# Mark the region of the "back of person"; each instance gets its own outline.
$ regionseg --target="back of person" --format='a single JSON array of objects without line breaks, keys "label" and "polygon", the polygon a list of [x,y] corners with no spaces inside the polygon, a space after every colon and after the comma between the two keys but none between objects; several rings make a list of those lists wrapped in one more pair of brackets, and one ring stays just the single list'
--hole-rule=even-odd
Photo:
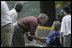
[{"label": "back of person", "polygon": [[21,29],[24,29],[22,30],[26,32],[29,31],[31,29],[30,26],[37,27],[38,25],[38,23],[37,18],[33,17],[34,16],[30,16],[28,17],[24,17],[24,18],[19,20],[18,22],[17,20],[19,27],[20,25]]},{"label": "back of person", "polygon": [[[9,9],[5,1],[1,1],[1,27],[5,26],[7,24],[12,22],[12,20],[9,15]],[[5,8],[5,9],[4,10],[4,8]]]},{"label": "back of person", "polygon": [[63,18],[63,22],[64,21],[66,25],[65,24],[66,27],[66,31],[65,29],[64,35],[71,34],[71,15],[67,15]]},{"label": "back of person", "polygon": [[12,18],[12,22],[15,23],[17,20],[18,15],[15,9],[13,9],[9,11],[10,17]]}]

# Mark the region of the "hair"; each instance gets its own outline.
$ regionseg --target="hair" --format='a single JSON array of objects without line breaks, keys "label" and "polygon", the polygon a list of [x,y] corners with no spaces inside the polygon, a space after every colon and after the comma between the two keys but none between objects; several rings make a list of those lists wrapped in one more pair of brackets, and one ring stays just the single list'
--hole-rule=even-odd
[{"label": "hair", "polygon": [[52,27],[53,27],[55,31],[59,31],[61,26],[61,23],[58,21],[54,21]]},{"label": "hair", "polygon": [[48,20],[49,17],[47,17],[49,16],[43,13],[41,13],[38,17],[38,21],[39,25],[43,26],[44,25],[45,25]]},{"label": "hair", "polygon": [[16,3],[14,7],[17,12],[21,12],[21,11],[23,7],[24,6],[20,3]]},{"label": "hair", "polygon": [[38,18],[42,19],[46,17],[47,17],[49,16],[43,13],[39,15]]},{"label": "hair", "polygon": [[66,6],[68,7],[64,7],[63,10],[68,14],[72,13],[71,12],[71,6]]}]

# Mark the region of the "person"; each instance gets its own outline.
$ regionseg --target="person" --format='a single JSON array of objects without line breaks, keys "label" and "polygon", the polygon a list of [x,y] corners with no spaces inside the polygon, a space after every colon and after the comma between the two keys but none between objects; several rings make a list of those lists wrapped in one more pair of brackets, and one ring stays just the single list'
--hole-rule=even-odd
[{"label": "person", "polygon": [[54,21],[52,26],[53,26],[52,30],[53,28],[53,32],[49,34],[48,34],[46,38],[39,38],[35,39],[38,40],[46,44],[47,47],[60,47],[61,46],[60,39],[60,25],[61,25],[59,21],[55,21],[55,23]]},{"label": "person", "polygon": [[1,1],[1,47],[11,47],[12,39],[13,33],[13,29],[12,20],[9,15],[9,9],[7,3],[5,1]]},{"label": "person", "polygon": [[[18,13],[20,13],[23,7],[24,6],[20,3],[16,3],[13,9],[9,11],[9,14],[12,19],[13,28],[14,30],[14,23],[17,21]],[[12,45],[13,47],[13,44]]]},{"label": "person", "polygon": [[15,23],[17,21],[18,13],[20,13],[23,7],[24,6],[20,3],[16,3],[13,9],[9,11],[10,17],[12,18],[12,22]]},{"label": "person", "polygon": [[[57,15],[56,16],[56,20],[53,22],[58,21],[59,21],[61,25],[62,19],[64,17],[63,14],[59,14]],[[53,32],[53,30],[50,31]],[[53,26],[52,27],[53,29]]]},{"label": "person", "polygon": [[65,16],[59,14],[59,15],[56,16],[56,20],[60,22],[62,22],[62,18]]},{"label": "person", "polygon": [[[47,22],[48,18],[49,17],[45,14],[41,14],[37,17],[39,18],[37,18],[33,16],[23,17],[25,18],[18,20],[15,24],[14,29],[13,40],[12,38],[13,42],[13,46],[16,47],[25,47],[24,36],[25,32],[27,36],[30,41],[33,41],[31,40],[36,39],[35,34],[35,33],[37,26],[41,24],[42,25]],[[29,32],[29,33],[28,34],[28,32]]]},{"label": "person", "polygon": [[63,39],[63,47],[70,47],[71,41],[71,7],[64,7],[63,10],[63,12],[65,15],[62,20],[61,28],[61,32]]}]

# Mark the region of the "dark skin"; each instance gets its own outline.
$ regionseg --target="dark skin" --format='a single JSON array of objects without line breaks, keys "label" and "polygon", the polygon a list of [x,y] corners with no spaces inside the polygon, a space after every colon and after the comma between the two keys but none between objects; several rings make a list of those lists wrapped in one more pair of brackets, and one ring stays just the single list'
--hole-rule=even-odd
[{"label": "dark skin", "polygon": [[17,3],[14,8],[16,8],[14,9],[18,12],[22,12],[21,11],[23,7],[23,5],[19,3]]}]

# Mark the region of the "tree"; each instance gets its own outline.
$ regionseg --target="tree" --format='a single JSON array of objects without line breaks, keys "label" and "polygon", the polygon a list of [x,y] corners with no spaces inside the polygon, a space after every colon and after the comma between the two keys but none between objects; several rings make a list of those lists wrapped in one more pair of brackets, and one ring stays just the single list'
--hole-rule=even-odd
[{"label": "tree", "polygon": [[69,4],[71,4],[71,1],[55,1],[55,7],[58,8],[63,7]]},{"label": "tree", "polygon": [[47,22],[44,26],[52,26],[53,20],[54,22],[56,18],[55,15],[56,17],[55,8],[55,2],[53,1],[40,1],[40,12],[43,13],[47,14],[49,16],[49,20]]}]

